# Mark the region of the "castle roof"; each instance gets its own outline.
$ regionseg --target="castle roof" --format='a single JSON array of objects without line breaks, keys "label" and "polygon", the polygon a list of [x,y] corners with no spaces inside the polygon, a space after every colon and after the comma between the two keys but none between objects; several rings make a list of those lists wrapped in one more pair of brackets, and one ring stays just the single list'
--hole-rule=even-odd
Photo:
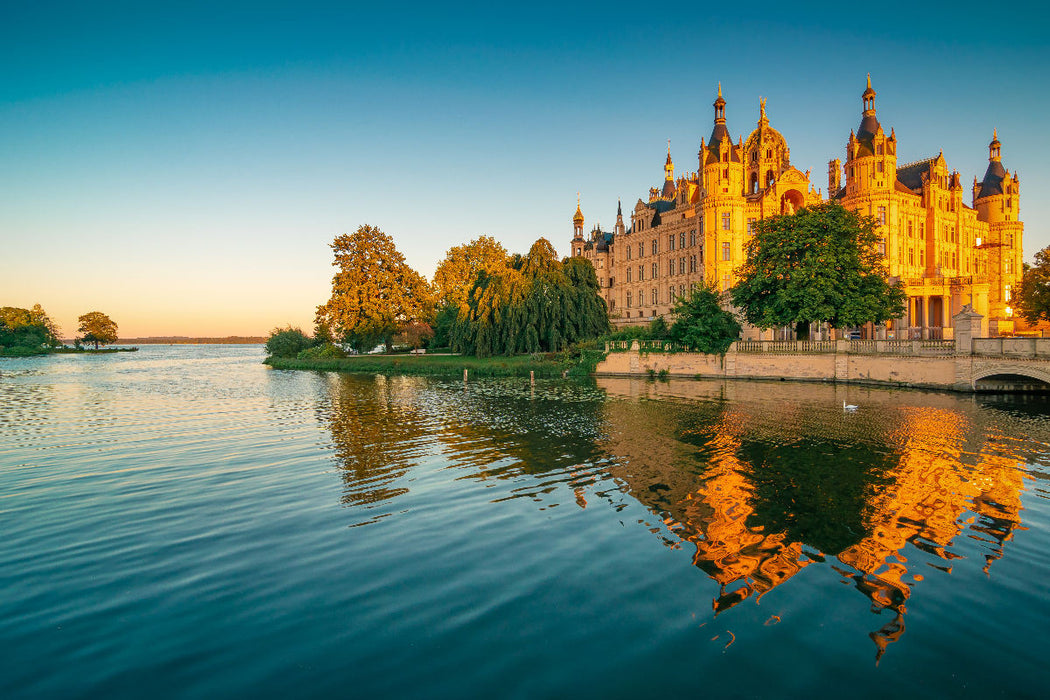
[{"label": "castle roof", "polygon": [[937,157],[932,157],[907,164],[897,168],[896,175],[897,181],[904,185],[910,191],[918,190],[922,188],[922,174],[928,172],[930,167],[937,159]]},{"label": "castle roof", "polygon": [[989,164],[981,186],[980,197],[1003,194],[1002,182],[1006,172],[1002,164],[999,160],[991,160]]}]

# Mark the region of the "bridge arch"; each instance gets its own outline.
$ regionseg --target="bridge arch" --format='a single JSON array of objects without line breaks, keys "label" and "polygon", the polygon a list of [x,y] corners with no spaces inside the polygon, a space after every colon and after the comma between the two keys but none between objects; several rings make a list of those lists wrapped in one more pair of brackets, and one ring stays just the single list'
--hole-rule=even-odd
[{"label": "bridge arch", "polygon": [[993,391],[1050,392],[1050,371],[1020,363],[1016,364],[1003,364],[974,370],[971,383],[974,391]]}]

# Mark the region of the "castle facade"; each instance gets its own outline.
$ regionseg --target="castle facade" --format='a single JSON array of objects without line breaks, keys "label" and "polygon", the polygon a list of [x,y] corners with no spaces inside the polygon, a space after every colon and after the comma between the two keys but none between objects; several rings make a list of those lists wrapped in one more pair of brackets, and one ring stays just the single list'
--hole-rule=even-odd
[{"label": "castle facade", "polygon": [[693,284],[707,282],[724,292],[734,284],[756,221],[830,200],[875,219],[891,282],[903,285],[908,299],[904,316],[890,321],[877,332],[898,338],[940,337],[964,304],[971,304],[996,331],[1012,329],[1013,297],[1020,284],[1023,224],[1019,219],[1019,179],[1003,167],[996,134],[989,146],[989,164],[982,181],[973,180],[971,204],[965,204],[959,172],[949,170],[942,154],[913,163],[898,165],[896,132],[887,135],[877,118],[870,78],[862,97],[862,117],[859,129],[850,133],[844,160],[829,161],[827,197],[813,186],[809,171],[802,172],[790,164],[790,151],[782,134],[770,126],[763,100],[755,130],[734,142],[726,124],[726,103],[719,88],[711,137],[699,145],[698,170],[676,177],[669,148],[664,168],[664,184],[636,202],[627,225],[619,205],[614,231],[606,232],[597,227],[584,234],[584,217],[579,203],[573,219],[572,256],[586,256],[594,265],[614,324],[640,323],[670,312],[677,298],[684,296]]}]

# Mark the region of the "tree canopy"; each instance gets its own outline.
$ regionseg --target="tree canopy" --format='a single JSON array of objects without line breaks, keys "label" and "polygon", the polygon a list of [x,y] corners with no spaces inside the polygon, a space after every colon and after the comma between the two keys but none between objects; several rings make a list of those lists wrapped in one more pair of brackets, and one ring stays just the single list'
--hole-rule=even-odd
[{"label": "tree canopy", "polygon": [[694,285],[689,295],[678,299],[673,310],[675,320],[669,331],[672,340],[686,345],[696,351],[708,354],[725,354],[731,344],[739,337],[741,326],[734,315],[721,307],[719,296],[711,286]]},{"label": "tree canopy", "polygon": [[0,307],[0,350],[7,354],[37,354],[60,345],[58,328],[38,303],[30,309],[15,307]]},{"label": "tree canopy", "polygon": [[382,342],[389,349],[393,336],[410,323],[428,320],[433,306],[431,290],[425,278],[410,267],[389,236],[377,228],[363,224],[354,233],[337,236],[331,246],[334,252],[333,266],[339,268],[332,281],[332,295],[327,303],[318,307],[315,321],[358,350],[369,350]]},{"label": "tree canopy", "polygon": [[83,342],[93,343],[96,349],[101,345],[111,344],[118,340],[118,325],[104,313],[97,311],[92,311],[78,317],[78,333],[84,334],[79,338]]},{"label": "tree canopy", "polygon": [[445,257],[435,270],[433,281],[433,290],[438,304],[444,306],[457,306],[465,301],[479,273],[486,272],[491,274],[500,272],[507,267],[507,252],[503,246],[493,238],[488,236],[482,236],[464,245],[454,246],[448,250]]},{"label": "tree canopy", "polygon": [[531,248],[528,254],[511,256],[501,270],[479,270],[465,299],[455,312],[438,320],[450,324],[447,333],[448,342],[454,350],[479,356],[561,350],[578,341],[596,337],[609,330],[606,302],[601,298],[596,274],[591,262],[575,256],[561,263],[550,241],[540,238]]},{"label": "tree canopy", "polygon": [[874,218],[859,215],[833,202],[799,210],[796,214],[779,216],[756,222],[754,236],[748,244],[746,261],[738,271],[738,283],[731,291],[733,303],[741,309],[747,321],[763,329],[792,324],[806,326],[810,323],[825,321],[838,328],[881,322],[903,315],[905,295],[901,287],[888,284],[883,254],[878,251],[879,236]]},{"label": "tree canopy", "polygon": [[1050,245],[1037,252],[1034,257],[1034,265],[1026,270],[1022,279],[1018,293],[1017,303],[1020,315],[1029,323],[1035,324],[1042,320],[1050,321]]}]

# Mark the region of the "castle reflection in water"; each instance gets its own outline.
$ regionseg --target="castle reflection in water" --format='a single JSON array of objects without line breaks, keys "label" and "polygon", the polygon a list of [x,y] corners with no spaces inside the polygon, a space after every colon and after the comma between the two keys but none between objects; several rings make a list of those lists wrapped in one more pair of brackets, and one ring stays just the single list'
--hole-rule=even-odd
[{"label": "castle reflection in water", "polygon": [[[891,612],[892,621],[871,633],[879,656],[904,633],[908,600],[933,567],[950,574],[964,538],[984,556],[987,573],[1020,525],[1026,465],[1016,446],[1024,436],[1004,434],[990,412],[969,397],[913,392],[907,393],[770,383],[646,382],[635,379],[600,378],[590,389],[530,388],[517,381],[456,387],[416,378],[328,377],[330,400],[319,416],[330,429],[345,485],[344,503],[373,512],[365,524],[397,512],[396,500],[412,488],[410,473],[431,458],[439,443],[442,461],[468,479],[515,478],[536,474],[515,491],[524,497],[549,498],[557,485],[569,486],[578,507],[587,508],[589,495],[612,502],[625,494],[643,504],[663,525],[650,528],[672,547],[692,550],[692,562],[719,585],[712,604],[716,614],[789,582],[801,570],[819,561],[831,567],[869,600],[873,610]],[[855,414],[841,411],[843,398],[862,404]]]},{"label": "castle reflection in water", "polygon": [[[618,406],[630,412],[643,405],[645,397],[681,402],[682,411],[647,411],[647,424],[630,415],[614,421],[609,448],[627,459],[613,471],[637,497],[663,516],[666,527],[696,551],[692,561],[721,586],[712,606],[717,613],[783,584],[813,562],[833,558],[832,567],[869,599],[874,608],[895,612],[893,620],[871,635],[879,655],[904,632],[906,608],[913,587],[924,581],[923,568],[929,563],[949,573],[957,555],[952,546],[961,535],[984,542],[986,573],[1021,524],[1024,466],[1005,436],[995,434],[994,425],[975,425],[954,396],[907,394],[907,401],[896,401],[893,392],[870,392],[859,412],[815,411],[813,402],[798,402],[798,387],[772,384],[676,382],[673,386],[619,379],[603,379],[599,382],[610,394],[635,398]],[[842,389],[813,387],[820,405],[839,406]],[[929,555],[911,565],[907,545]],[[694,415],[699,405],[708,415]]]}]

